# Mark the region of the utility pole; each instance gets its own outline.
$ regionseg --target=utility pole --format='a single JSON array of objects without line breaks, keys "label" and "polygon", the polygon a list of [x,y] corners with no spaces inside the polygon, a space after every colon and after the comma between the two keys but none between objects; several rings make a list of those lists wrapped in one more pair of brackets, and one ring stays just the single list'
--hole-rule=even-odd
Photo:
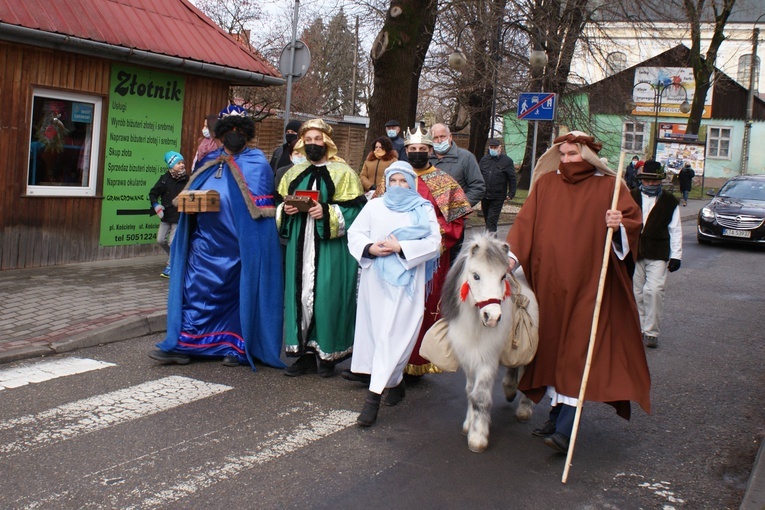
[{"label": "utility pole", "polygon": [[741,168],[741,175],[747,174],[751,142],[751,128],[753,120],[754,90],[755,78],[755,74],[757,66],[757,51],[759,34],[759,30],[756,26],[756,24],[762,16],[760,16],[755,23],[752,35],[752,52],[750,56],[750,68],[749,85],[744,136],[742,144],[742,150],[743,154]]},{"label": "utility pole", "polygon": [[359,17],[356,15],[355,24],[354,54],[353,65],[353,69],[352,88],[351,92],[352,106],[352,115],[355,116],[356,114],[356,96],[357,80],[358,56],[359,34]]}]

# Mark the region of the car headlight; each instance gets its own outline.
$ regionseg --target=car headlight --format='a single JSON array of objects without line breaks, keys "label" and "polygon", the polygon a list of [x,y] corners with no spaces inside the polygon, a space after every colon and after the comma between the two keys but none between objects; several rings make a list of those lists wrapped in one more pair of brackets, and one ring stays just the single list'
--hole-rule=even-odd
[{"label": "car headlight", "polygon": [[701,211],[701,217],[706,220],[710,221],[714,219],[715,215],[711,208],[705,207],[703,207]]}]

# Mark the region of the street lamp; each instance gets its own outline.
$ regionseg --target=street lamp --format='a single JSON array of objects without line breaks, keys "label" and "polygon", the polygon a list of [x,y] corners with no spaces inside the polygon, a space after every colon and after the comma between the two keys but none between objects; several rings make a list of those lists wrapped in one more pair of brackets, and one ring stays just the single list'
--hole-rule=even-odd
[{"label": "street lamp", "polygon": [[[501,23],[498,28],[494,58],[495,62],[493,70],[492,84],[492,94],[490,118],[491,122],[490,137],[495,137],[496,127],[496,111],[499,68],[502,60],[500,49],[504,44],[504,38],[509,28],[517,28],[526,29],[516,20],[505,22],[503,27]],[[462,70],[467,64],[467,59],[460,48],[460,39],[464,29],[470,26],[474,26],[478,22],[474,21],[464,26],[458,34],[456,49],[448,56],[448,63],[451,68],[455,70]],[[529,59],[529,64],[533,72],[537,72],[543,69],[547,64],[547,54],[542,48],[537,39],[534,39],[534,49],[530,52]]]},{"label": "street lamp", "polygon": [[[658,117],[662,104],[664,92],[669,89],[674,91],[681,90],[684,96],[684,101],[680,104],[679,109],[683,114],[689,113],[691,109],[691,105],[688,101],[688,97],[687,90],[679,83],[674,82],[667,84],[658,81],[655,83],[645,81],[641,81],[634,84],[632,90],[641,85],[649,85],[652,89],[654,93],[653,103],[654,113],[654,127],[655,131],[653,139],[652,155],[651,159],[655,160],[656,158],[659,135]],[[635,110],[635,102],[631,100],[626,104],[629,111]]]},{"label": "street lamp", "polygon": [[757,51],[759,34],[759,30],[756,26],[759,21],[765,14],[764,12],[755,20],[752,35],[752,52],[750,56],[750,68],[749,85],[744,136],[743,141],[743,152],[741,170],[742,175],[747,173],[751,139],[751,128],[753,120],[754,96],[755,73],[757,66]]}]

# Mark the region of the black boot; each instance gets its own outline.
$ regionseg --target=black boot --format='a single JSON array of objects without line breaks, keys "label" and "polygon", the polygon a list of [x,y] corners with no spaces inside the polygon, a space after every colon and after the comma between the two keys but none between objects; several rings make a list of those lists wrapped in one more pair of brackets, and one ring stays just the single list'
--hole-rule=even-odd
[{"label": "black boot", "polygon": [[316,373],[317,371],[316,357],[314,353],[310,352],[299,357],[291,366],[286,368],[283,374],[290,377],[295,377],[310,373]]},{"label": "black boot", "polygon": [[394,406],[398,404],[405,396],[405,384],[403,380],[396,386],[387,389],[387,394],[385,399],[383,403],[387,406]]},{"label": "black boot", "polygon": [[357,424],[362,427],[368,427],[375,423],[379,409],[381,400],[381,395],[368,390],[363,409],[357,419]]}]

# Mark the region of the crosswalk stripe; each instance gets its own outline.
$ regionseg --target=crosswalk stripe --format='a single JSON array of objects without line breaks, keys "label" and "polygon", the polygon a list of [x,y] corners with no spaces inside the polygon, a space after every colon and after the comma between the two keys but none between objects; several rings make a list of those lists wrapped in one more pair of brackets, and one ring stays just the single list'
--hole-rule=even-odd
[{"label": "crosswalk stripe", "polygon": [[173,486],[145,499],[136,507],[141,509],[164,506],[200,491],[217,483],[234,477],[243,472],[293,452],[323,438],[347,428],[355,423],[358,414],[347,410],[333,410],[313,417],[289,431],[274,431],[268,434],[269,439],[261,443],[259,448],[251,450],[237,456],[231,456],[222,464],[189,469],[188,474],[175,482]]},{"label": "crosswalk stripe", "polygon": [[230,390],[232,387],[179,376],[170,376],[109,393],[96,396],[70,403],[36,414],[0,421],[0,454],[16,453],[74,438],[81,435],[91,433],[105,428],[152,415],[188,403]]},{"label": "crosswalk stripe", "polygon": [[38,383],[66,376],[79,374],[112,366],[116,364],[91,359],[73,358],[65,358],[45,361],[9,369],[0,370],[0,390],[20,387],[33,383]]}]

